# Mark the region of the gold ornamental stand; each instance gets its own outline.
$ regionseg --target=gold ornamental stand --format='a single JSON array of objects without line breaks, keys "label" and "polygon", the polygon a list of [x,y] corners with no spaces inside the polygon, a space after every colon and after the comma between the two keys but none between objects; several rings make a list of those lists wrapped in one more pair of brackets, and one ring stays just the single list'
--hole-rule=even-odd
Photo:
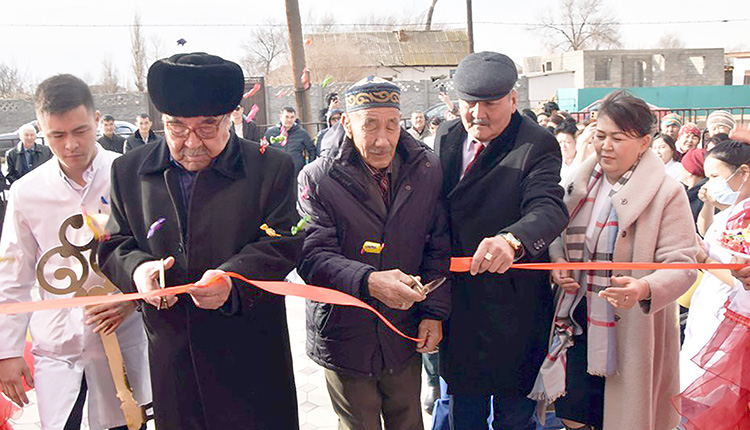
[{"label": "gold ornamental stand", "polygon": [[[61,245],[48,250],[39,260],[36,270],[37,279],[41,287],[50,293],[59,295],[73,293],[77,297],[86,296],[105,295],[119,291],[101,272],[95,258],[98,241],[94,236],[87,244],[82,246],[71,243],[68,239],[66,234],[69,228],[79,230],[84,227],[84,219],[82,214],[76,214],[71,216],[64,221],[59,230],[59,237]],[[137,430],[141,428],[145,420],[143,410],[136,402],[128,382],[121,350],[116,333],[106,334],[100,332],[101,338],[107,358],[110,370],[117,392],[117,396],[121,403],[120,407],[126,419],[128,430]],[[59,267],[53,272],[55,279],[62,281],[67,278],[70,285],[64,288],[58,288],[52,285],[45,279],[44,268],[53,256],[58,256],[62,258],[75,258],[80,262],[82,269],[80,277],[74,270],[68,267]],[[105,280],[104,285],[97,285],[88,289],[84,287],[91,271],[99,275]],[[90,251],[88,259],[82,254],[86,251]]]}]

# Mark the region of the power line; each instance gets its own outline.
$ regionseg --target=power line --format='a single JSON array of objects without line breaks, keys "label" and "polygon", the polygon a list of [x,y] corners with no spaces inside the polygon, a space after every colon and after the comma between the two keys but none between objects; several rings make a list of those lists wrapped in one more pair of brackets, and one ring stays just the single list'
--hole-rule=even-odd
[{"label": "power line", "polygon": [[[736,19],[724,19],[693,21],[647,21],[625,22],[592,22],[586,24],[597,25],[637,26],[642,25],[686,25],[732,23],[750,22],[750,18],[740,18]],[[48,24],[32,23],[0,23],[0,27],[13,28],[132,28],[134,24],[110,24],[88,23],[75,24],[53,23]],[[242,28],[253,27],[286,27],[286,23],[263,23],[259,24],[237,23],[182,23],[178,24],[172,23],[141,23],[140,27],[155,27],[164,28],[177,27],[181,28],[188,27],[238,27]],[[316,24],[304,24],[305,27],[320,27],[324,28],[339,27],[384,27],[388,28],[419,27],[424,27],[425,23],[326,23]],[[494,21],[477,21],[473,23],[483,25],[514,26],[536,26],[542,24],[541,22],[516,22]],[[464,22],[447,22],[443,23],[436,23],[433,25],[456,26],[464,26]],[[557,26],[580,25],[580,23],[550,23],[545,25]]]}]

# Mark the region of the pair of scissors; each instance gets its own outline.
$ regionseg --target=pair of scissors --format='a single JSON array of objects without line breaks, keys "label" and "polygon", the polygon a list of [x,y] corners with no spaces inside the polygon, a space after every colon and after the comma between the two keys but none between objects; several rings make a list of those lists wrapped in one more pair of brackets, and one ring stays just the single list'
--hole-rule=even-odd
[{"label": "pair of scissors", "polygon": [[[160,260],[161,265],[159,269],[159,280],[160,288],[163,289],[165,288],[165,272],[164,259]],[[169,309],[169,305],[166,296],[161,296],[159,305],[157,310]]]},{"label": "pair of scissors", "polygon": [[416,277],[409,275],[415,283],[415,289],[419,292],[426,295],[432,292],[444,284],[447,279],[446,277],[440,277],[435,279],[431,281],[426,284],[422,284]]}]

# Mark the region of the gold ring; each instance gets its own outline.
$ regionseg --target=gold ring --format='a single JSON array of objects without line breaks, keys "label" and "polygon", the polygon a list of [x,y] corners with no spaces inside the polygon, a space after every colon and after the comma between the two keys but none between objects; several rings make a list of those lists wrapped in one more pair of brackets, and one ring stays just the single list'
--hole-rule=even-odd
[{"label": "gold ring", "polygon": [[168,303],[166,297],[162,296],[161,298],[160,296],[160,301],[159,305],[157,309],[159,310],[168,309]]},{"label": "gold ring", "polygon": [[626,295],[623,301],[623,302],[627,302],[628,300],[628,296]]},{"label": "gold ring", "polygon": [[493,254],[489,252],[487,252],[484,257],[485,260],[490,261],[494,258]]}]

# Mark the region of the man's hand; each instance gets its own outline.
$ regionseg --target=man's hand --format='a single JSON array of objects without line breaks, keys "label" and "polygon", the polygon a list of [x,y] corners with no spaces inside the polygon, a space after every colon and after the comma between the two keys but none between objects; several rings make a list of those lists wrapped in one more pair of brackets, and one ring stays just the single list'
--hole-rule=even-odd
[{"label": "man's hand", "polygon": [[425,299],[426,296],[417,292],[412,287],[416,285],[415,280],[398,269],[391,269],[393,270],[371,272],[368,277],[367,282],[369,292],[371,296],[382,302],[387,306],[394,309],[407,310],[413,306],[414,302],[419,302]]},{"label": "man's hand", "polygon": [[421,342],[417,343],[416,352],[419,353],[428,353],[436,351],[438,345],[442,339],[442,322],[437,320],[425,319],[420,322],[418,329],[418,338],[425,339]]},{"label": "man's hand", "polygon": [[729,137],[734,140],[745,142],[750,144],[750,124],[741,125],[737,124],[739,125],[735,125],[734,129],[730,132]]},{"label": "man's hand", "polygon": [[23,376],[28,386],[34,388],[34,382],[30,370],[23,357],[14,357],[0,360],[0,385],[2,385],[2,390],[8,398],[21,407],[29,403],[22,381]]},{"label": "man's hand", "polygon": [[[159,272],[162,266],[161,261],[155,260],[145,262],[137,267],[133,274],[133,280],[139,292],[144,293],[161,288],[159,282]],[[170,256],[164,260],[164,270],[168,270],[175,264],[175,258]],[[144,299],[148,303],[158,308],[161,300],[158,296]],[[178,296],[167,296],[166,299],[168,307],[172,306],[178,301]]]},{"label": "man's hand", "polygon": [[121,325],[123,321],[135,311],[135,304],[131,301],[123,302],[111,304],[105,304],[94,306],[87,310],[85,324],[88,325],[97,324],[93,329],[94,333],[102,332],[105,336],[113,333]]},{"label": "man's hand", "polygon": [[591,154],[595,152],[595,148],[593,144],[594,138],[593,140],[596,130],[596,120],[594,120],[585,127],[577,139],[576,144],[576,149],[577,153],[576,158],[578,161],[582,161],[588,157]]},{"label": "man's hand", "polygon": [[[741,269],[735,270],[731,270],[732,276],[741,282],[744,289],[750,291],[750,265],[748,265]],[[733,256],[731,262],[732,263],[739,263],[750,264],[747,259],[741,259],[737,256]]]},{"label": "man's hand", "polygon": [[[569,293],[574,293],[580,288],[580,284],[572,277],[572,271],[568,270],[554,269],[556,270],[552,270],[552,280],[555,284],[559,286],[564,290]],[[565,263],[568,262],[564,259],[559,258],[554,261],[556,263]]]},{"label": "man's hand", "polygon": [[484,238],[480,243],[472,259],[470,270],[472,276],[488,271],[494,273],[501,274],[505,272],[509,269],[515,258],[515,251],[503,237],[499,236]]},{"label": "man's hand", "polygon": [[[231,279],[225,275],[225,271],[214,269],[206,271],[198,282],[195,283],[195,287],[190,288],[188,291],[197,307],[203,309],[214,310],[220,308],[228,299],[231,292],[232,284]],[[211,281],[218,276],[219,278]]]},{"label": "man's hand", "polygon": [[647,281],[641,279],[637,279],[629,276],[614,276],[610,278],[612,286],[599,292],[599,296],[605,298],[616,308],[629,309],[633,307],[640,301],[651,297],[650,287]]}]

